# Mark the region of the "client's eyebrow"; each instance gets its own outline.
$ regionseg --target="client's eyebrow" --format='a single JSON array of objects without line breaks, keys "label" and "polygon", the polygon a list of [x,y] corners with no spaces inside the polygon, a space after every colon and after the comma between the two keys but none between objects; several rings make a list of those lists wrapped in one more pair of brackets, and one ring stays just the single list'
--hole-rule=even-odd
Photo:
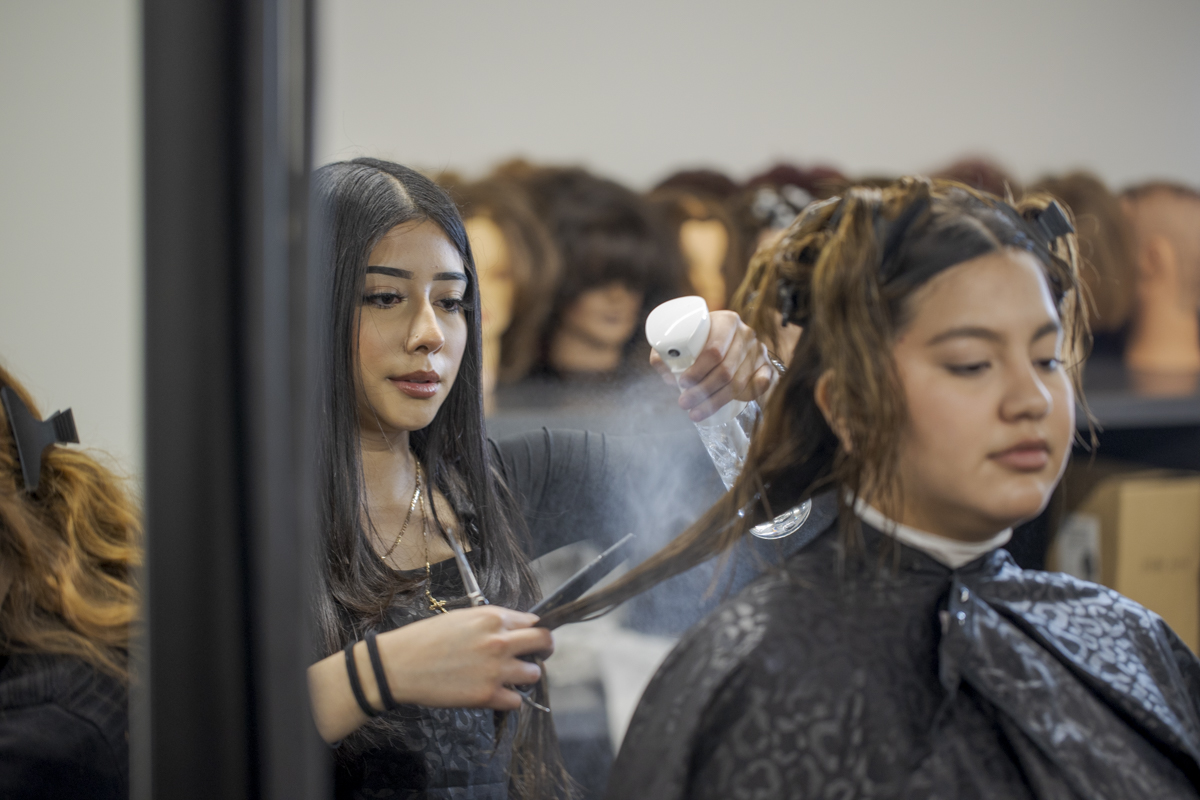
[{"label": "client's eyebrow", "polygon": [[[402,279],[411,280],[415,277],[412,271],[393,267],[377,266],[368,266],[366,272],[369,273],[381,274]],[[460,281],[467,282],[468,278],[465,273],[449,271],[436,273],[432,279],[436,281],[444,280],[451,281]]]},{"label": "client's eyebrow", "polygon": [[930,346],[952,339],[961,338],[976,338],[991,341],[1000,341],[1003,337],[997,332],[988,328],[973,326],[962,326],[949,329],[931,338],[926,344]]},{"label": "client's eyebrow", "polygon": [[[962,326],[944,331],[930,339],[927,345],[932,346],[951,339],[960,338],[976,338],[994,342],[1001,341],[1004,337],[996,331],[988,328],[975,326]],[[1062,329],[1059,321],[1051,320],[1039,327],[1031,338],[1031,342],[1035,342],[1048,335],[1058,335]]]}]

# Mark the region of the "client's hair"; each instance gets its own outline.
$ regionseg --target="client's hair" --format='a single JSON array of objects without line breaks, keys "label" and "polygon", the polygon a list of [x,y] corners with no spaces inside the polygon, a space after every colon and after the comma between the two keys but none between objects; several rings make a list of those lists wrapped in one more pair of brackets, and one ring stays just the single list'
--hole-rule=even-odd
[{"label": "client's hair", "polygon": [[[141,563],[139,511],[120,479],[85,452],[54,445],[43,455],[37,492],[27,493],[10,420],[0,405],[0,651],[8,654],[35,653],[74,656],[121,680],[126,680],[131,625],[137,616],[138,596],[129,573]],[[27,391],[0,367],[0,388],[12,389],[36,416],[41,417]],[[9,581],[6,594],[2,585]]]},{"label": "client's hair", "polygon": [[[656,584],[731,549],[750,528],[826,488],[841,486],[854,495],[867,491],[891,508],[899,493],[896,468],[900,436],[907,419],[903,391],[891,353],[894,340],[912,318],[911,297],[933,277],[954,266],[989,253],[1011,250],[1031,253],[1041,266],[1064,327],[1064,353],[1080,353],[1088,333],[1080,296],[1074,235],[1052,239],[1039,230],[1036,219],[1052,200],[1046,195],[1030,195],[1014,206],[955,182],[907,177],[884,189],[855,187],[830,200],[809,206],[776,245],[757,254],[734,303],[747,310],[748,322],[765,337],[775,330],[775,310],[805,330],[785,376],[767,403],[742,472],[732,489],[695,523],[664,548],[608,588],[570,604],[542,621],[551,627],[599,614]],[[831,397],[850,448],[843,447],[813,399],[816,382],[829,371]],[[845,492],[839,492],[843,536],[853,530]],[[1072,378],[1078,392],[1078,370],[1072,365]]]}]

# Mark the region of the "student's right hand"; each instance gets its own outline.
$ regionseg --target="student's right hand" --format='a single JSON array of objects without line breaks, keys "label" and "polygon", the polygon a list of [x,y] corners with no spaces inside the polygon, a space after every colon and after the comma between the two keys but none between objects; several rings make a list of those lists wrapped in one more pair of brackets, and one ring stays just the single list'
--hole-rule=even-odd
[{"label": "student's right hand", "polygon": [[516,710],[521,706],[521,697],[509,686],[535,684],[542,674],[538,665],[519,659],[521,655],[536,654],[543,658],[553,652],[554,644],[551,631],[535,626],[538,616],[495,606],[482,606],[451,611],[378,635],[377,640],[390,687],[397,701],[435,707],[468,707]]},{"label": "student's right hand", "polygon": [[[553,635],[545,628],[535,627],[537,616],[496,606],[484,606],[443,613],[378,635],[376,640],[390,689],[397,702],[436,707],[465,707],[515,710],[521,706],[521,696],[510,686],[537,683],[542,673],[537,665],[518,658],[529,653],[544,658],[554,651]],[[311,703],[316,726],[326,742],[337,742],[368,721],[367,715],[360,709],[350,687],[344,655],[339,651],[307,669]],[[366,699],[372,708],[382,710],[384,706],[364,641],[354,647],[355,664]]]}]

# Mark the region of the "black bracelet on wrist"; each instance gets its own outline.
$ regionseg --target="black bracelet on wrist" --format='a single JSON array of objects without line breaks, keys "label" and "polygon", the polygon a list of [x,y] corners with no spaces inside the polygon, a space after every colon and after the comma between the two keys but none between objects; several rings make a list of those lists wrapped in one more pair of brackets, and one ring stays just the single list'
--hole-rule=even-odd
[{"label": "black bracelet on wrist", "polygon": [[400,705],[394,698],[390,689],[384,669],[376,640],[376,634],[373,630],[366,634],[365,639],[376,682],[380,692],[385,710],[390,711],[397,709]]},{"label": "black bracelet on wrist", "polygon": [[352,641],[344,649],[347,671],[352,691],[361,710],[369,717],[376,717],[380,713],[370,706],[366,698],[360,681],[353,651],[357,642]]}]

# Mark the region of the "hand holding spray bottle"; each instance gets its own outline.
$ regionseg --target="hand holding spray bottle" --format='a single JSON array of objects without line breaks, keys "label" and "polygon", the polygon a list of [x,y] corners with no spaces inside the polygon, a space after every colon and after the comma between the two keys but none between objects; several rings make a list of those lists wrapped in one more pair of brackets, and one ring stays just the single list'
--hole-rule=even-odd
[{"label": "hand holding spray bottle", "polygon": [[[706,302],[702,297],[688,296],[671,300],[656,307],[647,318],[646,333],[649,342],[678,380],[680,375],[693,364],[706,343],[711,325]],[[744,464],[750,444],[750,439],[761,413],[758,403],[733,400],[705,420],[695,423],[701,439],[727,489],[732,487]],[[776,539],[791,535],[803,525],[811,510],[811,501],[806,501],[769,521],[754,527],[750,533],[762,539]]]}]

